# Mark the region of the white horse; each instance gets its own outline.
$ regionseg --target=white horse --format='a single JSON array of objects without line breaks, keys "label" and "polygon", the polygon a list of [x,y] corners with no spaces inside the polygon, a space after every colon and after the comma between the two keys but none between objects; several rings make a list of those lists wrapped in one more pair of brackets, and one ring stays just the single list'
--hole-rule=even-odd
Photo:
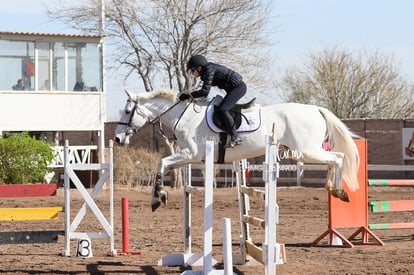
[{"label": "white horse", "polygon": [[[290,152],[289,157],[305,163],[318,163],[327,164],[328,168],[327,182],[325,188],[334,196],[344,201],[349,201],[348,195],[343,189],[341,182],[344,180],[351,192],[358,189],[357,171],[359,164],[359,157],[357,148],[352,138],[356,136],[346,126],[343,122],[327,109],[318,106],[292,103],[286,103],[261,107],[253,106],[249,110],[256,109],[260,114],[257,129],[251,132],[247,131],[240,134],[243,140],[242,144],[226,150],[223,160],[227,162],[264,155],[265,151],[265,135],[271,135],[276,139],[281,148]],[[162,176],[170,170],[192,163],[201,163],[205,157],[204,140],[219,140],[219,134],[212,130],[215,128],[208,125],[206,111],[211,106],[207,100],[192,100],[180,102],[177,97],[177,93],[167,90],[135,94],[127,92],[128,98],[126,106],[116,129],[115,140],[118,144],[127,144],[132,133],[136,132],[147,123],[153,123],[158,122],[170,128],[176,137],[176,141],[181,150],[160,160],[157,169],[157,180],[153,187],[152,198],[152,207],[153,211],[167,201],[167,193],[163,188]],[[326,151],[321,147],[325,141],[334,146],[336,151]],[[219,146],[215,146],[215,156],[219,156],[217,150]]]}]

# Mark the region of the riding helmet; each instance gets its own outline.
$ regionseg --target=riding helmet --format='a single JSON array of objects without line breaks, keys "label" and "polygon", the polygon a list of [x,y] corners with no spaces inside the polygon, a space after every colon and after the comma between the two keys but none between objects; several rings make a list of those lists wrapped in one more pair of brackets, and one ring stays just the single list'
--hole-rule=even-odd
[{"label": "riding helmet", "polygon": [[196,67],[201,66],[203,66],[208,63],[207,59],[202,55],[193,55],[189,60],[187,64],[187,70],[189,70]]}]

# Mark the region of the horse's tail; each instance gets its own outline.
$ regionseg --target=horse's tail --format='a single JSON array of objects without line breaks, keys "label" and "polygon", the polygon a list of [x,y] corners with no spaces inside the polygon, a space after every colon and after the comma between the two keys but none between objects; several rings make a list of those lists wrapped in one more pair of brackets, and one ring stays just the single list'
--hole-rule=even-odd
[{"label": "horse's tail", "polygon": [[344,153],[343,171],[342,176],[348,187],[349,187],[350,191],[354,191],[358,189],[359,185],[357,177],[357,173],[359,166],[359,153],[356,145],[352,138],[359,138],[359,136],[351,132],[347,126],[337,117],[330,111],[325,108],[319,107],[319,110],[325,119],[327,127],[327,138],[330,143],[335,147],[336,151]]}]

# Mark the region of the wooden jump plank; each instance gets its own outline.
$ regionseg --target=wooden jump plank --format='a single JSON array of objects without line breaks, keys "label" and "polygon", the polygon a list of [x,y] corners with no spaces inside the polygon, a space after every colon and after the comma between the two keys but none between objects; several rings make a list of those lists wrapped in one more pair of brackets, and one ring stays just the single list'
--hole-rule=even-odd
[{"label": "wooden jump plank", "polygon": [[56,191],[60,184],[10,184],[8,185],[0,185],[0,198],[13,197],[23,197],[44,196],[56,196]]},{"label": "wooden jump plank", "polygon": [[63,235],[66,233],[63,231],[22,231],[20,232],[0,232],[0,244],[20,244],[43,243],[57,243],[58,239],[58,235]]},{"label": "wooden jump plank", "polygon": [[200,194],[204,194],[205,190],[204,187],[203,187],[187,186],[186,188],[186,192],[191,194],[196,193]]},{"label": "wooden jump plank", "polygon": [[[255,244],[250,240],[246,240],[246,242],[245,242],[247,254],[257,261],[258,262],[262,264],[265,264],[263,260],[263,249]],[[279,254],[276,260],[276,264],[282,264],[286,262],[286,260],[285,245],[283,244],[276,243],[277,249]]]},{"label": "wooden jump plank", "polygon": [[262,249],[254,244],[251,240],[246,240],[245,245],[246,243],[246,246],[247,254],[262,264],[266,264],[263,262],[262,255]]},{"label": "wooden jump plank", "polygon": [[48,207],[44,208],[0,208],[0,221],[17,221],[38,220],[53,220],[58,218],[58,213],[63,211],[63,207]]},{"label": "wooden jump plank", "polygon": [[402,211],[410,211],[414,210],[414,200],[401,200],[397,201],[370,201],[369,203],[372,213],[381,213],[385,212]]},{"label": "wooden jump plank", "polygon": [[379,224],[369,224],[369,229],[374,230],[399,229],[410,229],[414,228],[414,223],[383,223]]},{"label": "wooden jump plank", "polygon": [[414,180],[410,179],[369,179],[368,181],[368,185],[371,186],[414,186]]},{"label": "wooden jump plank", "polygon": [[265,191],[259,190],[252,187],[248,187],[242,186],[241,188],[241,192],[248,195],[256,198],[265,200]]},{"label": "wooden jump plank", "polygon": [[260,218],[246,215],[243,215],[243,219],[242,217],[244,223],[252,224],[253,225],[258,226],[264,229],[265,227],[265,220]]}]

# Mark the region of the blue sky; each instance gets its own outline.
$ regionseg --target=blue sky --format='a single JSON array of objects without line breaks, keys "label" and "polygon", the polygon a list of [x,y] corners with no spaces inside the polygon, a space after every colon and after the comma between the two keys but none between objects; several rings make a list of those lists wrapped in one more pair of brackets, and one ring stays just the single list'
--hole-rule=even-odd
[{"label": "blue sky", "polygon": [[357,51],[362,48],[370,50],[377,50],[394,56],[396,64],[400,66],[402,75],[414,81],[414,38],[411,34],[414,23],[414,17],[412,13],[414,9],[414,1],[408,0],[307,0],[280,0],[275,2],[275,9],[276,19],[279,29],[274,35],[277,42],[275,46],[277,54],[285,65],[303,60],[306,54],[310,51],[320,50],[325,47],[339,46]]},{"label": "blue sky", "polygon": [[[414,25],[414,1],[410,0],[275,0],[271,23],[275,31],[270,34],[269,38],[273,42],[272,51],[277,61],[275,73],[281,73],[289,65],[300,64],[310,51],[317,51],[323,48],[336,46],[345,47],[356,52],[363,48],[369,50],[378,50],[386,54],[393,55],[397,66],[399,66],[401,75],[414,83],[414,38],[412,29]],[[1,0],[0,19],[0,30],[9,31],[75,33],[76,31],[66,29],[62,24],[51,22],[45,14],[42,4],[47,4],[51,0]],[[118,115],[118,110],[124,107],[125,98],[121,92],[126,88],[137,92],[139,88],[133,80],[125,83],[120,79],[108,78],[107,83],[107,112],[108,120],[113,120]]]}]

